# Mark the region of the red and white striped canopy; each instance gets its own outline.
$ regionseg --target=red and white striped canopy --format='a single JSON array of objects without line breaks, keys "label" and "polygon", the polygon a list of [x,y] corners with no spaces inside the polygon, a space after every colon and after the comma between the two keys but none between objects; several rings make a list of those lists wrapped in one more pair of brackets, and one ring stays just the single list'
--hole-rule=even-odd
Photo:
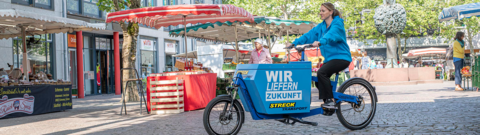
[{"label": "red and white striped canopy", "polygon": [[420,49],[410,50],[408,53],[408,55],[409,57],[414,56],[428,56],[441,55],[445,55],[446,53],[446,49],[444,48],[427,48],[425,49]]},{"label": "red and white striped canopy", "polygon": [[206,4],[204,5],[174,5],[170,6],[150,7],[127,10],[120,11],[107,14],[106,23],[123,21],[128,22],[134,22],[146,25],[150,27],[154,27],[158,29],[162,27],[173,25],[175,26],[184,23],[184,15],[186,18],[186,24],[206,23],[208,22],[212,23],[219,22],[223,23],[227,21],[233,22],[236,21],[244,22],[245,21],[253,21],[253,15],[242,8],[231,5]]}]

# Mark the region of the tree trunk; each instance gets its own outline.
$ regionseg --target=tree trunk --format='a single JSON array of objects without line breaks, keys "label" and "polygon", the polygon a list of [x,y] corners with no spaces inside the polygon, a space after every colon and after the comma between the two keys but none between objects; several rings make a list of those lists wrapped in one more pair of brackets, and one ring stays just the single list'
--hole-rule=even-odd
[{"label": "tree trunk", "polygon": [[266,37],[267,41],[267,45],[269,48],[269,52],[271,55],[271,48],[270,50],[271,46],[270,37],[271,39],[270,35],[271,37],[270,32],[270,25],[266,25],[267,27],[267,39]]},{"label": "tree trunk", "polygon": [[401,48],[402,43],[401,45],[401,40],[400,35],[397,35],[397,40],[396,38],[397,42],[397,55],[399,59],[398,60],[402,61],[403,59],[402,46]]},{"label": "tree trunk", "polygon": [[[139,27],[137,23],[133,23],[131,22],[127,24],[121,22],[120,24],[122,28],[123,32],[123,40],[124,40],[122,48],[122,52],[123,64],[123,68],[135,68],[134,64],[136,59],[137,36],[138,38]],[[139,91],[136,84],[130,83],[127,87],[127,80],[130,79],[134,79],[137,77],[135,72],[132,70],[124,70],[123,72],[122,85],[124,90],[125,98],[126,101],[138,101],[140,100]]]},{"label": "tree trunk", "polygon": [[387,64],[385,68],[391,68],[398,67],[397,62],[396,56],[397,56],[396,52],[397,48],[395,37],[396,37],[396,34],[388,34],[386,35],[387,39]]},{"label": "tree trunk", "polygon": [[235,58],[236,56],[235,61],[236,63],[240,63],[239,57],[240,57],[239,53],[238,38],[238,29],[236,25],[234,25],[235,39],[235,48],[234,46],[235,52]]},{"label": "tree trunk", "polygon": [[471,51],[470,50],[470,55],[472,58],[475,54],[472,40],[473,36],[472,35],[473,31],[472,33],[471,30],[467,27],[468,40],[470,49]]}]

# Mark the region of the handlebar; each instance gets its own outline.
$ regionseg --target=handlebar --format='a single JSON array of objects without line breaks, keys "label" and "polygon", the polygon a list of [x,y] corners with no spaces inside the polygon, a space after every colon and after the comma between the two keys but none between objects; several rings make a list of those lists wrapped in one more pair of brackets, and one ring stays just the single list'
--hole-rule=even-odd
[{"label": "handlebar", "polygon": [[299,51],[304,51],[306,47],[307,48],[313,47],[313,45],[311,44],[305,44],[303,45],[299,45],[295,46],[293,45],[288,47],[284,47],[284,49],[291,49],[295,47],[296,50]]}]

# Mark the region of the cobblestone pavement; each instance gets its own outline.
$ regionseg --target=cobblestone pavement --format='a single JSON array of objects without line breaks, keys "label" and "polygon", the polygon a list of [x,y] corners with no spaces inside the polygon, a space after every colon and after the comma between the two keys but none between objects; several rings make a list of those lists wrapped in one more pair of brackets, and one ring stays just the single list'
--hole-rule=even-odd
[{"label": "cobblestone pavement", "polygon": [[[459,92],[454,91],[454,82],[446,82],[442,84],[426,84],[406,86],[377,86],[377,92],[379,100],[375,117],[371,125],[364,129],[353,131],[347,129],[341,125],[335,114],[328,117],[321,115],[309,117],[303,120],[318,122],[319,126],[302,125],[304,124],[286,125],[272,120],[254,121],[248,112],[243,126],[239,134],[265,135],[276,134],[372,134],[480,134],[480,92],[465,91]],[[129,112],[128,116],[120,116],[120,96],[110,95],[102,95],[100,96],[88,96],[84,99],[73,99],[74,109],[63,112],[50,113],[26,117],[5,119],[0,120],[0,134],[96,134],[100,135],[119,134],[176,134],[180,135],[193,134],[206,134],[202,122],[203,109],[179,114],[163,115],[139,115],[139,103],[129,103],[127,107]],[[318,107],[321,103],[315,99],[318,94],[316,90],[312,90],[314,97],[313,107]]]}]

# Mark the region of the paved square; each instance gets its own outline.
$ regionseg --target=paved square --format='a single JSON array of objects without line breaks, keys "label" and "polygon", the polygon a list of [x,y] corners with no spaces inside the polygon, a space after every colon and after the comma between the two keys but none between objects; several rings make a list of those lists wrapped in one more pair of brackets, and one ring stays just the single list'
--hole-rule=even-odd
[{"label": "paved square", "polygon": [[[308,121],[318,122],[319,126],[302,125],[304,124],[286,125],[273,120],[253,121],[249,113],[246,114],[245,122],[239,134],[265,135],[276,134],[370,134],[480,134],[480,92],[464,91],[458,92],[454,90],[454,82],[450,81],[439,84],[429,84],[398,86],[377,86],[377,92],[379,100],[375,117],[371,125],[362,130],[351,131],[342,126],[335,115],[328,117],[320,115],[304,118]],[[18,118],[0,119],[0,134],[6,134],[10,135],[19,134],[94,134],[102,135],[117,134],[161,134],[169,135],[206,134],[202,121],[203,110],[194,111],[168,115],[139,115],[139,103],[129,103],[127,107],[130,115],[124,116],[119,115],[121,105],[120,96],[110,95],[102,95],[100,96],[88,96],[84,99],[73,99],[74,109],[66,111]],[[317,98],[318,94],[316,90],[312,90],[314,99],[312,106],[317,107],[321,104]]]}]

